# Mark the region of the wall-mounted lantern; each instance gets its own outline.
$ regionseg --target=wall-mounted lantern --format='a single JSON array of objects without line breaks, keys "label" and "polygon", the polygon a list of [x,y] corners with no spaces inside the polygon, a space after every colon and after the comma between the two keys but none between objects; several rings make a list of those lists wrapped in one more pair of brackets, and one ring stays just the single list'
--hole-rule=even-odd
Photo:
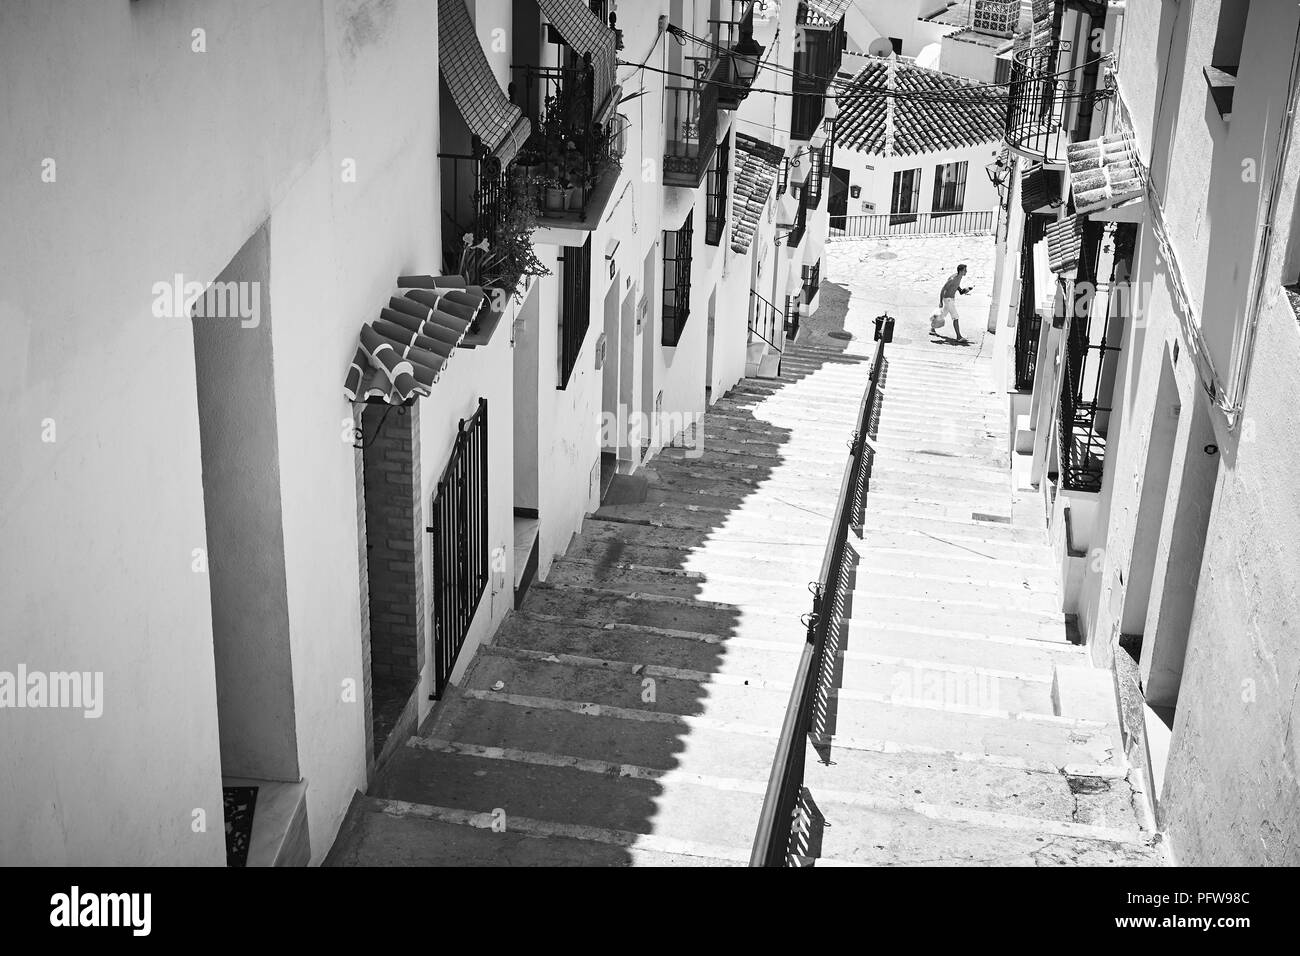
[{"label": "wall-mounted lantern", "polygon": [[860,198],[861,192],[861,186],[856,184],[850,185],[850,194],[851,198],[856,199]]}]

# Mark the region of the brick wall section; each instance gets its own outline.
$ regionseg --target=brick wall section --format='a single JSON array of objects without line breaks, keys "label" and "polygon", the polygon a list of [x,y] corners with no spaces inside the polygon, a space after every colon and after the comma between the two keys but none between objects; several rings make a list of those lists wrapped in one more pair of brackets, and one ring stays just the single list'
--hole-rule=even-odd
[{"label": "brick wall section", "polygon": [[370,670],[375,679],[415,683],[419,676],[422,639],[421,576],[419,531],[418,482],[415,463],[416,407],[396,408],[374,405],[367,407],[363,418],[365,447],[363,465],[370,618]]},{"label": "brick wall section", "polygon": [[[375,759],[373,736],[370,616],[366,524],[366,507],[363,451],[358,447],[354,452],[354,459],[357,511],[359,588],[362,655],[362,691],[359,701],[364,709],[366,760],[368,771]],[[364,406],[354,406],[354,421],[358,429],[362,427]]]}]

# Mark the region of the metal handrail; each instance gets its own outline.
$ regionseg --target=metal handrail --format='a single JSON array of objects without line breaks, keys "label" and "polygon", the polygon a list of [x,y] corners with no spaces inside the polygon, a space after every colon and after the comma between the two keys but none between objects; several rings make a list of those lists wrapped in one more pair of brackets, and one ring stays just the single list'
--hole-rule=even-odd
[{"label": "metal handrail", "polygon": [[829,536],[818,579],[812,584],[813,610],[806,618],[806,640],[788,703],[764,799],[749,866],[787,866],[790,860],[792,836],[797,832],[796,817],[800,810],[808,735],[823,671],[827,636],[834,619],[856,488],[860,485],[866,438],[878,390],[885,342],[882,338],[877,344],[869,381],[860,405]]},{"label": "metal handrail", "polygon": [[[785,317],[781,311],[772,303],[754,290],[750,290],[751,301],[757,300],[755,307],[750,309],[749,332],[758,337],[776,352],[778,356],[783,356],[783,349],[775,343],[769,335],[775,337],[777,328],[784,330]],[[756,321],[760,309],[764,310],[765,317],[762,325],[767,331],[766,335]],[[781,358],[778,358],[778,375],[780,370]]]}]

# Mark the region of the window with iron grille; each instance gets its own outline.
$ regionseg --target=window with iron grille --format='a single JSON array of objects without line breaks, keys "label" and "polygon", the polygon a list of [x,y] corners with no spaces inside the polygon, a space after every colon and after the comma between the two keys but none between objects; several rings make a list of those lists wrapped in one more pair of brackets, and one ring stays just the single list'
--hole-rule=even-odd
[{"label": "window with iron grille", "polygon": [[803,294],[803,301],[810,304],[815,297],[820,287],[820,258],[815,264],[802,266]]},{"label": "window with iron grille", "polygon": [[782,160],[779,166],[778,177],[776,189],[776,194],[779,198],[784,195],[788,187],[790,161],[788,157]]},{"label": "window with iron grille", "polygon": [[714,155],[713,164],[707,175],[706,238],[706,243],[713,246],[720,245],[724,233],[727,219],[727,211],[730,153],[730,137],[726,136]]},{"label": "window with iron grille", "polygon": [[824,175],[825,147],[808,150],[809,171],[804,183],[804,188],[807,193],[807,203],[810,208],[814,209],[818,208],[820,201]]},{"label": "window with iron grille", "polygon": [[794,295],[786,295],[785,300],[785,333],[788,338],[794,338],[797,334],[799,326],[799,297]]},{"label": "window with iron grille", "polygon": [[558,390],[566,388],[584,342],[590,321],[591,241],[589,236],[582,247],[565,247],[562,256],[562,271],[561,280],[562,298],[559,334],[559,379]]},{"label": "window with iron grille", "polygon": [[689,315],[693,221],[693,210],[690,210],[681,228],[675,232],[665,231],[663,235],[664,267],[663,294],[663,316],[662,345],[675,347],[679,341]]},{"label": "window with iron grille", "polygon": [[919,204],[921,168],[899,170],[894,173],[891,200],[891,211],[890,224],[894,225],[915,222]]},{"label": "window with iron grille", "polygon": [[432,503],[432,550],[433,554],[435,699],[440,699],[453,670],[488,581],[488,486],[487,401],[481,397],[474,415],[460,421],[449,462],[437,484]]},{"label": "window with iron grille", "polygon": [[937,165],[935,171],[932,211],[936,214],[959,212],[963,210],[968,166],[967,161]]}]

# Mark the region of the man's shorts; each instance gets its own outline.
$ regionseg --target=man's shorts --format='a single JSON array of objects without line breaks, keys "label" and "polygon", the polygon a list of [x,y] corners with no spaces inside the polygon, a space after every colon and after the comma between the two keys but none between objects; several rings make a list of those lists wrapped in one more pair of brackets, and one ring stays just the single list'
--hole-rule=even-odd
[{"label": "man's shorts", "polygon": [[955,305],[955,297],[948,297],[943,300],[940,312],[940,316],[950,316],[955,320],[959,320],[960,317]]}]

